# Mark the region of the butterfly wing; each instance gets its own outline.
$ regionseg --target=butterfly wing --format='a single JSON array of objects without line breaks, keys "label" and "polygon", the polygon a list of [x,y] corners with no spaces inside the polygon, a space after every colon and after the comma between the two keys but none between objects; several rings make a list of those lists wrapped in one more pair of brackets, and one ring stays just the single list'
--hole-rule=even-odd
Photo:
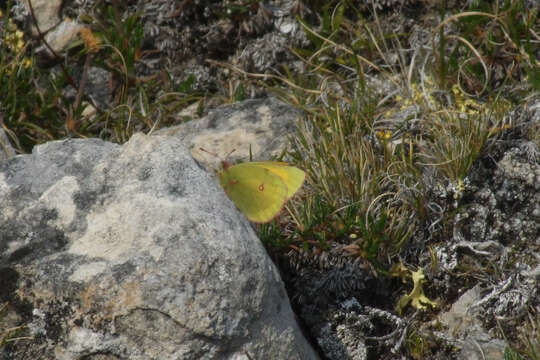
[{"label": "butterfly wing", "polygon": [[282,181],[286,184],[288,192],[287,195],[287,200],[291,198],[298,191],[302,185],[305,179],[305,172],[284,162],[265,161],[263,162],[253,162],[249,163],[249,164],[267,169],[274,174],[281,178]]},{"label": "butterfly wing", "polygon": [[247,216],[250,221],[260,223],[268,222],[278,215],[288,198],[288,191],[287,186],[283,180],[269,169],[259,166],[253,166],[252,163],[241,163],[224,169],[220,174],[220,181],[222,186],[229,197],[242,212]]}]

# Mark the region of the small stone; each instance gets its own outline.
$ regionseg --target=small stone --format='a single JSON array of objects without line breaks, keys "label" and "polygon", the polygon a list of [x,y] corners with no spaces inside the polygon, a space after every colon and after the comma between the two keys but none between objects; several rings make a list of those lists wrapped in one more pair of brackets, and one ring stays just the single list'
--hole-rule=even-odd
[{"label": "small stone", "polygon": [[[33,13],[37,21],[37,25],[41,33],[44,34],[46,33],[60,22],[59,12],[62,4],[62,0],[32,0],[31,5],[32,5]],[[38,36],[39,33],[32,20],[32,36]],[[30,14],[30,9],[27,1],[24,1],[27,8]]]}]

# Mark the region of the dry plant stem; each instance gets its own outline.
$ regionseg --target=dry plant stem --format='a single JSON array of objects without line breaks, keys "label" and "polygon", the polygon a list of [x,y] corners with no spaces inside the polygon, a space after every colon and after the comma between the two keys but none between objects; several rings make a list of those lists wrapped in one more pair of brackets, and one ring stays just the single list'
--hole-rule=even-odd
[{"label": "dry plant stem", "polygon": [[88,53],[84,64],[83,71],[76,98],[74,105],[74,109],[77,110],[79,107],[81,103],[82,98],[88,75],[88,70],[91,62],[93,58],[92,53]]},{"label": "dry plant stem", "polygon": [[329,39],[315,32],[309,28],[301,24],[304,28],[305,30],[309,32],[313,35],[324,41],[345,52],[350,55],[354,56],[361,62],[365,63],[375,69],[379,71],[380,71],[379,67],[373,63],[361,56],[356,54],[352,51],[344,46],[336,43]]},{"label": "dry plant stem", "polygon": [[[33,24],[37,30],[39,38],[56,59],[62,59],[52,48],[48,43],[38,24],[31,1],[32,0],[27,0],[28,5]],[[60,66],[69,83],[76,89],[79,88],[74,80],[69,74],[67,70],[64,65],[65,64],[60,63]]]},{"label": "dry plant stem", "polygon": [[[500,20],[499,16],[488,13],[472,11],[473,12],[466,12],[454,15],[446,19],[437,26],[432,32],[432,45],[434,49],[434,44],[435,34],[446,24],[451,21],[457,20],[458,18],[470,16],[483,16],[491,18],[500,23],[502,32],[504,33],[505,38],[517,48],[521,55],[527,62],[528,66],[532,66],[530,60],[531,60],[527,53],[523,50],[522,46],[517,46],[520,44],[516,44],[508,34],[509,33],[505,30],[504,23]],[[534,60],[534,64],[537,66],[540,66],[540,60]],[[482,58],[475,52],[480,60]]]},{"label": "dry plant stem", "polygon": [[264,74],[250,73],[243,70],[230,64],[223,63],[208,59],[205,61],[216,66],[224,67],[248,77],[265,79],[270,78],[279,80],[284,82],[288,85],[295,89],[304,91],[308,93],[313,94],[319,95],[323,92],[316,90],[312,90],[303,88],[282,77],[270,74]]},{"label": "dry plant stem", "polygon": [[[483,67],[486,79],[485,79],[483,88],[482,89],[479,93],[478,95],[482,94],[486,89],[488,85],[489,81],[489,72],[487,66],[484,61],[481,54],[474,47],[469,41],[461,37],[456,36],[452,35],[449,35],[446,37],[458,40],[462,42],[468,46],[469,48],[475,55],[478,59],[482,66]],[[467,94],[461,86],[460,87],[461,91],[470,96],[475,96],[471,94]],[[458,79],[460,78],[460,74],[461,72],[460,70],[458,73]],[[460,69],[461,70],[462,66],[461,64]],[[458,84],[459,86],[459,81]]]},{"label": "dry plant stem", "polygon": [[70,134],[76,133],[79,127],[79,123],[74,116],[74,112],[77,112],[81,103],[82,98],[86,83],[88,74],[88,69],[90,65],[91,61],[93,57],[91,53],[88,53],[84,65],[81,79],[73,107],[71,107],[67,113],[67,118],[66,120],[67,128]]},{"label": "dry plant stem", "polygon": [[[453,35],[448,35],[445,37],[449,38],[454,39],[463,43],[472,51],[479,61],[484,69],[485,77],[484,85],[482,89],[479,94],[482,94],[486,89],[488,85],[489,79],[489,72],[485,63],[482,56],[470,42],[462,37]],[[441,35],[442,34],[443,26],[449,22],[464,16],[481,15],[491,15],[486,13],[480,12],[467,12],[465,13],[459,14],[448,18],[441,22],[432,32],[432,48],[435,49],[435,35],[438,31]],[[439,58],[445,55],[441,53],[438,54],[434,53],[440,63]],[[443,36],[441,36],[440,42],[445,41]],[[458,77],[461,75],[458,73]],[[443,69],[440,71],[444,71]]]},{"label": "dry plant stem", "polygon": [[[118,95],[115,101],[119,102],[118,99],[120,99],[124,97],[124,95],[127,91],[127,89],[130,83],[130,79],[127,68],[127,65],[124,58],[122,54],[117,48],[110,45],[103,45],[104,49],[106,47],[110,48],[117,53],[122,62],[123,68],[122,68],[124,75],[125,81],[123,87],[122,85],[122,90]],[[109,69],[113,70],[116,67],[108,61],[110,60],[105,61],[105,63]]]},{"label": "dry plant stem", "polygon": [[317,65],[312,63],[311,60],[305,58],[299,54],[296,50],[291,47],[287,47],[288,50],[305,63],[312,67],[314,69],[310,72],[316,73],[320,71],[330,75],[334,74],[331,71],[324,68],[324,64]]},{"label": "dry plant stem", "polygon": [[6,334],[4,337],[0,338],[0,344],[10,342],[15,342],[21,340],[32,340],[35,338],[31,337],[26,337],[28,336],[22,337],[8,338],[6,337],[9,333],[21,330],[26,327],[24,326],[20,326],[18,327],[10,328],[5,330],[5,334]]},{"label": "dry plant stem", "polygon": [[174,18],[180,16],[184,8],[191,0],[182,0],[175,11],[170,15],[165,18]]},{"label": "dry plant stem", "polygon": [[[386,44],[386,41],[383,40],[382,43],[384,47],[385,52],[380,48],[379,43],[376,39],[371,30],[372,29],[366,28],[372,41],[372,43],[376,48],[379,54],[386,64],[390,64],[392,62],[388,60],[387,56],[390,52]],[[377,30],[380,36],[384,39],[384,33],[382,29],[380,20],[379,19],[377,10],[375,6],[375,2],[373,1],[371,2],[372,8],[372,12],[375,19],[375,23],[377,27]],[[377,71],[379,69],[376,67]]]}]

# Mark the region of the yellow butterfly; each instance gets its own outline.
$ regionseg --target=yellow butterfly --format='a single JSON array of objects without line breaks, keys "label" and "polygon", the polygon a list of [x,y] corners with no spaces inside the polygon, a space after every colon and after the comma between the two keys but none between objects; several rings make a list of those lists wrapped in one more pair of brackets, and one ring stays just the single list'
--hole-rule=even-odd
[{"label": "yellow butterfly", "polygon": [[261,162],[247,162],[231,166],[228,162],[222,162],[223,169],[219,175],[221,185],[229,197],[235,204],[247,217],[251,222],[262,223],[269,222],[279,214],[286,203],[301,187],[305,179],[305,172],[284,162],[265,161]]}]

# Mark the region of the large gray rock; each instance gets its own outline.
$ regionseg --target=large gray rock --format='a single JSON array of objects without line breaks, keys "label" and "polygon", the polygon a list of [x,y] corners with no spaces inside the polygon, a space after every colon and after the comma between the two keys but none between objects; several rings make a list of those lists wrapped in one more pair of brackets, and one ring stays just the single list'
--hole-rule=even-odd
[{"label": "large gray rock", "polygon": [[211,175],[198,167],[180,141],[172,137],[135,135],[127,144],[120,146],[98,140],[71,140],[51,142],[36,147],[31,155],[17,156],[0,164],[0,197],[2,205],[0,216],[0,300],[9,302],[11,313],[0,326],[27,324],[34,339],[20,342],[3,350],[7,358],[70,359],[317,359],[316,355],[299,330],[279,275],[247,220],[236,210]]}]

